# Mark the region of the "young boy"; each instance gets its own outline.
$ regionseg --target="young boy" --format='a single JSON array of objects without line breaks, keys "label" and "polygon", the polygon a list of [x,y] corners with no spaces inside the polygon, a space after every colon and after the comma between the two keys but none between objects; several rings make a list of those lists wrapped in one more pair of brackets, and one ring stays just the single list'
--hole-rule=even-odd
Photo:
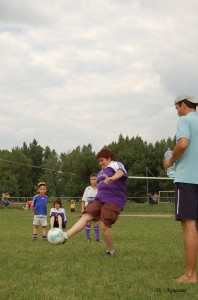
[{"label": "young boy", "polygon": [[[86,187],[82,199],[82,213],[83,215],[86,206],[94,200],[98,190],[97,186],[96,173],[94,173],[90,175],[90,186]],[[96,241],[100,241],[100,234],[99,223],[99,219],[95,219],[94,222],[94,229],[95,237]],[[89,242],[91,241],[90,234],[91,225],[92,221],[88,221],[85,228],[86,238],[87,242]]]},{"label": "young boy", "polygon": [[76,200],[74,200],[72,199],[70,203],[70,210],[71,212],[75,212]]},{"label": "young boy", "polygon": [[32,239],[35,240],[37,239],[38,233],[39,223],[42,227],[42,236],[43,240],[46,240],[47,238],[46,225],[47,227],[47,207],[48,197],[45,195],[47,190],[46,184],[44,182],[40,182],[38,185],[38,192],[39,194],[34,197],[32,206],[34,207],[34,213],[33,226],[34,224],[33,230],[33,234]]},{"label": "young boy", "polygon": [[62,231],[62,228],[66,228],[67,219],[66,217],[66,213],[64,208],[62,208],[62,203],[60,198],[57,198],[54,202],[54,207],[50,209],[50,224],[51,228],[56,227],[60,228]]}]

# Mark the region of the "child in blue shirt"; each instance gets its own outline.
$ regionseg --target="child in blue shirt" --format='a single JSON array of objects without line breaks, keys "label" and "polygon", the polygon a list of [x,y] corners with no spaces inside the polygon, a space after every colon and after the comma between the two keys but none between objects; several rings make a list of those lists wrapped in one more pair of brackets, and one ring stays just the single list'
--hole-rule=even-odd
[{"label": "child in blue shirt", "polygon": [[34,224],[33,230],[33,234],[32,239],[35,240],[36,240],[38,235],[38,230],[40,224],[42,227],[42,239],[45,240],[47,239],[47,234],[46,230],[47,222],[47,207],[48,197],[45,195],[47,190],[46,184],[44,182],[40,182],[38,185],[38,192],[39,194],[34,197],[32,206],[34,207],[34,213],[33,226]]}]

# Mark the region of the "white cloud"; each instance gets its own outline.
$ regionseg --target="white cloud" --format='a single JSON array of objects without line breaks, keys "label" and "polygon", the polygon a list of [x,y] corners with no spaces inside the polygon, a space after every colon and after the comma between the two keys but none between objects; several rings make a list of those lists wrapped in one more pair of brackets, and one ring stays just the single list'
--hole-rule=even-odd
[{"label": "white cloud", "polygon": [[1,148],[10,149],[25,142],[30,143],[35,138],[43,147],[48,146],[58,152],[64,152],[91,142],[95,150],[117,139],[120,133],[126,136],[140,135],[145,141],[152,142],[175,135],[177,116],[173,103],[174,98],[180,91],[188,91],[198,97],[197,84],[198,67],[197,56],[197,34],[198,22],[196,14],[198,5],[196,0],[183,1],[179,0],[161,2],[157,0],[144,1],[106,0],[47,1],[43,0],[28,1],[24,0],[6,1],[0,0],[0,65],[0,104]]}]

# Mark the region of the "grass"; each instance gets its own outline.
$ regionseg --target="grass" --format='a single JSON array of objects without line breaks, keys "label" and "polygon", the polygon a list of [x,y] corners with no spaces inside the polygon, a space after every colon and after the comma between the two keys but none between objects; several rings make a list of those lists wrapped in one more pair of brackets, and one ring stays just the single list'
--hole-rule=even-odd
[{"label": "grass", "polygon": [[[104,243],[91,242],[86,244],[84,230],[63,245],[54,246],[42,241],[40,230],[38,241],[31,241],[33,213],[29,211],[23,211],[19,205],[6,209],[0,209],[0,287],[0,300],[38,300],[43,299],[52,300],[66,299],[71,300],[92,299],[96,300],[127,299],[168,299],[197,299],[197,285],[187,284],[177,284],[172,280],[184,272],[184,257],[182,235],[180,224],[174,221],[174,217],[166,218],[132,217],[120,217],[118,221],[113,228],[116,253],[116,257],[104,257],[105,248]],[[163,204],[152,206],[144,204],[134,204],[128,203],[126,209],[122,214],[172,214],[174,210],[172,204]],[[70,213],[68,203],[66,207],[69,228],[79,217],[79,203],[75,213]]]},{"label": "grass", "polygon": [[125,210],[124,209],[123,214],[128,214],[126,213],[135,214],[174,214],[175,203],[161,203],[158,205],[150,205],[146,203],[139,203],[127,202],[127,204]]}]

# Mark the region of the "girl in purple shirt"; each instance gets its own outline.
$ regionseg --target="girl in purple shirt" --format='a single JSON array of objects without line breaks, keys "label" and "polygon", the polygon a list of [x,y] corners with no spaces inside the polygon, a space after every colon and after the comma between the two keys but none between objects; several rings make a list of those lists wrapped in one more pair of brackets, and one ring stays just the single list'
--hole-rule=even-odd
[{"label": "girl in purple shirt", "polygon": [[60,228],[62,231],[62,228],[66,228],[67,219],[65,210],[66,209],[62,208],[62,202],[60,198],[58,198],[54,201],[53,208],[50,209],[50,224],[51,228],[56,227],[56,228]]}]

